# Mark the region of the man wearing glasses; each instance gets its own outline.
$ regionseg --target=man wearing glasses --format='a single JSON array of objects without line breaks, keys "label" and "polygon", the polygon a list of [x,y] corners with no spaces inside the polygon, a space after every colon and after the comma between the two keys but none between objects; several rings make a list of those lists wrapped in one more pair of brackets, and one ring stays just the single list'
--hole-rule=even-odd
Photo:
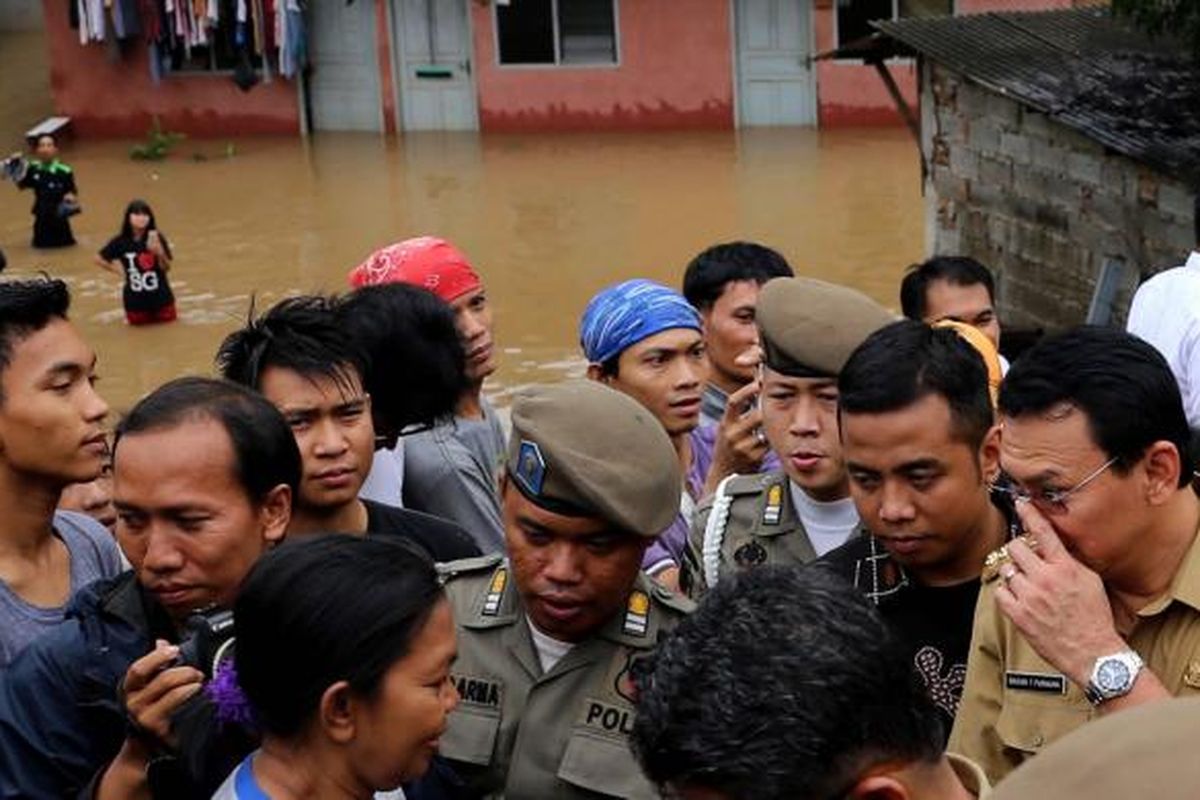
[{"label": "man wearing glasses", "polygon": [[990,556],[976,613],[965,687],[949,748],[978,762],[995,782],[1046,745],[1097,716],[1162,698],[1200,693],[1200,502],[1191,487],[1189,433],[1178,389],[1165,360],[1144,341],[1115,329],[1082,328],[1042,341],[1014,365],[1000,389],[1001,464],[1026,534]]}]

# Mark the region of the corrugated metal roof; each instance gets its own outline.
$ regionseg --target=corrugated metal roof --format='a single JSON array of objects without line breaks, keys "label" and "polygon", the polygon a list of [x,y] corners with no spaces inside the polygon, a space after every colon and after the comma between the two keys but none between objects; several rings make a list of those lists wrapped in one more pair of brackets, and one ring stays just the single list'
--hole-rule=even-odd
[{"label": "corrugated metal roof", "polygon": [[980,14],[953,17],[917,18],[872,23],[882,34],[990,89],[1040,111],[1116,151],[1173,176],[1182,177],[1200,187],[1200,71],[1180,44],[1166,39],[1152,39],[1113,20],[1107,8],[1086,8],[1061,11]]}]

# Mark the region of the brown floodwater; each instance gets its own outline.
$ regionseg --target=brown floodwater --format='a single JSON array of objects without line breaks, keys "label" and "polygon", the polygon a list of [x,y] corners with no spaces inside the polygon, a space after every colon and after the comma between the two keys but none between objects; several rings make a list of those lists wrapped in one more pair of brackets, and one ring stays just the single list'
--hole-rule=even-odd
[{"label": "brown floodwater", "polygon": [[[47,271],[72,285],[74,319],[99,352],[102,393],[120,410],[169,377],[212,372],[212,356],[220,340],[244,319],[252,296],[261,308],[290,293],[344,291],[346,272],[375,248],[414,235],[435,234],[456,242],[483,274],[495,307],[501,366],[487,388],[500,405],[519,386],[583,373],[575,332],[582,309],[596,289],[638,275],[678,286],[688,259],[709,244],[742,237],[780,249],[800,274],[853,285],[894,309],[900,274],[923,254],[923,212],[916,147],[904,129],[833,130],[777,129],[737,132],[528,135],[424,134],[388,139],[368,134],[319,134],[307,143],[291,137],[185,141],[162,163],[132,161],[129,141],[71,141],[63,157],[76,171],[84,213],[72,219],[79,247],[42,253],[29,248],[31,196],[0,183],[0,244],[9,258],[8,277]],[[149,201],[176,254],[172,277],[181,319],[168,325],[132,329],[123,321],[119,279],[95,267],[92,255],[118,230],[124,205],[135,196]],[[20,132],[51,111],[40,36],[0,34],[0,131],[9,150],[20,146]]]}]

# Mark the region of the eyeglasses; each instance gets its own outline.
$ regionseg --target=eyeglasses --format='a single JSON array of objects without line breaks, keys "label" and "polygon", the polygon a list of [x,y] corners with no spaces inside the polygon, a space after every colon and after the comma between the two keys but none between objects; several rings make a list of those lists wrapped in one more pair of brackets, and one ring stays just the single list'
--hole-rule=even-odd
[{"label": "eyeglasses", "polygon": [[1046,513],[1053,514],[1062,514],[1068,510],[1067,499],[1085,488],[1116,463],[1117,457],[1112,457],[1072,487],[1063,490],[1042,488],[1031,492],[1017,485],[1010,476],[1002,474],[992,489],[1007,496],[1015,502],[1030,502]]}]

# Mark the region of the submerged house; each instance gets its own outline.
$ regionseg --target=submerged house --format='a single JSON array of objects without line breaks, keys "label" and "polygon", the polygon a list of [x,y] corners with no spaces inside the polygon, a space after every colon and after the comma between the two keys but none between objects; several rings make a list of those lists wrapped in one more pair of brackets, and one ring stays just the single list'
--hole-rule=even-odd
[{"label": "submerged house", "polygon": [[[161,0],[41,0],[56,109],[86,135],[141,135],[156,116],[165,127],[194,135],[352,130],[390,132],[433,129],[498,131],[697,128],[724,129],[747,126],[899,124],[900,116],[872,68],[854,55],[815,62],[813,56],[870,34],[872,20],[917,20],[936,15],[966,15],[1000,9],[1070,7],[1080,0],[304,0],[175,0],[169,13]],[[917,62],[899,55],[889,64],[900,93],[911,103],[916,102]],[[303,6],[300,21],[278,19],[282,10]],[[102,20],[86,19],[88,9],[102,9]]]},{"label": "submerged house", "polygon": [[1182,263],[1198,243],[1197,190],[1200,185],[1200,68],[1177,42],[1150,38],[1114,20],[1105,7],[1034,13],[992,13],[970,17],[876,22],[877,34],[857,44],[856,52],[875,62],[905,55],[918,60],[920,112],[909,111],[919,141],[925,184],[927,247],[932,254],[967,254],[990,266],[998,276],[998,304],[1007,324],[1022,327],[1058,328],[1087,321],[1121,323],[1140,278]]}]

